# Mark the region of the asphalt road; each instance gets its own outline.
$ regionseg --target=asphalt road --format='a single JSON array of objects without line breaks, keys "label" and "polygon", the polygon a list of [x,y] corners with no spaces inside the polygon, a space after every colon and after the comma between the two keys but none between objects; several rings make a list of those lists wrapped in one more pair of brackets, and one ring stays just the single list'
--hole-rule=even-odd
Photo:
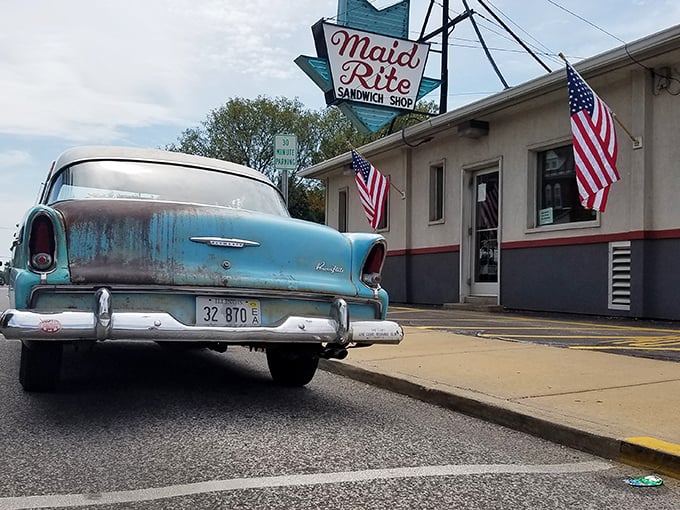
[{"label": "asphalt road", "polygon": [[676,361],[680,361],[680,322],[641,320],[560,314],[544,314],[514,311],[480,312],[470,310],[392,306],[389,310],[389,318],[403,325],[425,329],[443,330],[466,335],[544,344],[572,349],[593,350],[618,354]]},{"label": "asphalt road", "polygon": [[679,509],[680,481],[666,478],[659,488],[633,488],[623,480],[651,473],[618,464],[322,371],[306,389],[277,388],[270,380],[262,354],[235,347],[223,355],[206,351],[171,353],[152,344],[110,343],[85,352],[65,351],[63,381],[57,394],[28,394],[21,391],[17,378],[20,344],[13,340],[0,343],[0,510],[26,508],[169,509],[201,508],[258,509],[421,509],[484,508],[579,509],[594,508]]},{"label": "asphalt road", "polygon": [[[666,478],[662,487],[639,489],[625,484],[624,479],[651,473],[607,461],[504,428],[322,371],[306,389],[279,388],[271,382],[263,355],[235,347],[223,355],[207,351],[169,352],[152,344],[106,343],[90,351],[65,350],[62,383],[55,394],[26,394],[18,383],[19,341],[0,341],[0,510],[26,508],[155,509],[210,508],[448,509],[453,508],[594,508],[680,509],[680,481]],[[466,334],[554,344],[569,348],[603,348],[631,355],[677,356],[679,330],[670,324],[588,319],[393,307],[390,317],[412,327],[444,329]],[[651,348],[651,342],[662,342],[663,351]]]}]

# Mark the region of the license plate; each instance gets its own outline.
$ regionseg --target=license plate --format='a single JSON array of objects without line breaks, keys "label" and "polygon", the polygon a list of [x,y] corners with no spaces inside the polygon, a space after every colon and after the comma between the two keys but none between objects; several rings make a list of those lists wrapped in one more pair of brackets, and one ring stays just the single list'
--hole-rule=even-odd
[{"label": "license plate", "polygon": [[196,297],[196,326],[213,326],[252,327],[261,325],[261,321],[260,304],[259,300],[245,299],[238,299],[215,297],[202,297]]}]

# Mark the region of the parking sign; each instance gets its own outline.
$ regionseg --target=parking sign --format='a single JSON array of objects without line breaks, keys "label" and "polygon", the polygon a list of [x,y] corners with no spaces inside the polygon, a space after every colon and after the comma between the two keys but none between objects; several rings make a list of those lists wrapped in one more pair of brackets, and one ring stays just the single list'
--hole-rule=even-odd
[{"label": "parking sign", "polygon": [[275,135],[274,152],[274,164],[275,170],[297,170],[297,136],[289,134],[281,134],[279,135]]}]

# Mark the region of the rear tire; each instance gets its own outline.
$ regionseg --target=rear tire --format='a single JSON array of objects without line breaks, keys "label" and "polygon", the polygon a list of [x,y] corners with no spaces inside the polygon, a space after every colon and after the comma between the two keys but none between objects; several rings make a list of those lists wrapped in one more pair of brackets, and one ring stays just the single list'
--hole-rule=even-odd
[{"label": "rear tire", "polygon": [[268,365],[272,378],[275,382],[284,386],[291,386],[300,387],[309,383],[313,378],[317,370],[319,359],[318,349],[313,347],[305,346],[278,346],[274,347],[268,347],[266,353]]},{"label": "rear tire", "polygon": [[53,391],[56,387],[59,380],[61,365],[63,347],[61,343],[47,342],[22,342],[19,380],[24,390],[28,392],[44,392]]}]

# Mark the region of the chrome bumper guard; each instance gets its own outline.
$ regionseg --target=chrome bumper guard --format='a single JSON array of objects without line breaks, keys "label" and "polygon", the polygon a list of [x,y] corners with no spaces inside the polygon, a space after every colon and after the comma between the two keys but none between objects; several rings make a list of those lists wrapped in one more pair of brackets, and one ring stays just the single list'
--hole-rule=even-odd
[{"label": "chrome bumper guard", "polygon": [[107,340],[131,340],[217,342],[238,344],[259,343],[331,343],[345,347],[352,343],[361,344],[397,344],[403,339],[403,330],[397,323],[390,321],[350,321],[348,304],[342,298],[337,298],[332,302],[330,318],[290,316],[273,325],[254,327],[206,327],[185,325],[166,313],[124,312],[113,312],[110,292],[103,288],[96,291],[94,312],[76,311],[48,312],[9,309],[0,315],[0,332],[8,339],[52,341]]}]

